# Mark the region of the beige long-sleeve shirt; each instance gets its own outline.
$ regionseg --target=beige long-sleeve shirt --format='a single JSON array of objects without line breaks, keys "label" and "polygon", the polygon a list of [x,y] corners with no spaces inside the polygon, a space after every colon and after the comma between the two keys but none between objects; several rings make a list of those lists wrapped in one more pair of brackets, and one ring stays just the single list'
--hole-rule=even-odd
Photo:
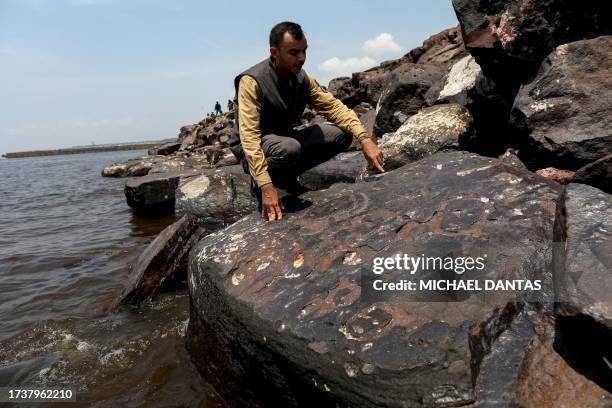
[{"label": "beige long-sleeve shirt", "polygon": [[[238,116],[241,144],[249,166],[250,173],[260,187],[271,182],[267,164],[261,144],[260,118],[262,95],[256,80],[246,74],[240,80],[238,90]],[[313,77],[307,73],[310,85],[308,104],[318,113],[345,131],[351,134],[361,142],[368,134],[355,113],[330,93],[322,89]]]}]

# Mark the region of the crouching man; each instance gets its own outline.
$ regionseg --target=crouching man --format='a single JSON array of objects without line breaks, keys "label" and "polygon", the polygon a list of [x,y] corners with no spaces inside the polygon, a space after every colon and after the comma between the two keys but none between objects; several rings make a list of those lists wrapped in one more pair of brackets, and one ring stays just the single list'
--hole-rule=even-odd
[{"label": "crouching man", "polygon": [[[282,218],[283,205],[277,189],[283,189],[289,194],[297,195],[305,191],[296,178],[305,171],[330,159],[350,146],[353,136],[361,143],[364,156],[370,165],[378,171],[383,172],[381,151],[368,135],[355,113],[319,85],[316,80],[302,69],[306,58],[307,41],[300,25],[289,22],[282,22],[273,27],[270,33],[270,57],[239,74],[234,81],[236,91],[237,119],[234,133],[230,139],[230,148],[252,179],[252,190],[259,202],[262,215],[271,221]],[[300,124],[306,104],[333,124],[314,125],[298,130],[293,129]]]}]

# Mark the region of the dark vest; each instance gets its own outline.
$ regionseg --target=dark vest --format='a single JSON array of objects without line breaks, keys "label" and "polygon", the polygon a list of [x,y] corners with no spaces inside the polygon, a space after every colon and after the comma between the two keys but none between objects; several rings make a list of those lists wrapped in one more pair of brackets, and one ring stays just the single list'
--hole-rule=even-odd
[{"label": "dark vest", "polygon": [[238,87],[240,79],[245,75],[253,77],[257,82],[262,94],[260,118],[260,128],[262,136],[268,134],[289,135],[293,128],[301,123],[301,118],[307,102],[309,93],[309,80],[303,69],[299,74],[286,76],[277,74],[271,59],[266,59],[243,72],[237,76],[234,81],[236,95],[235,99],[236,107],[234,131],[229,141],[229,147],[239,161],[244,155],[240,141],[238,122]]}]

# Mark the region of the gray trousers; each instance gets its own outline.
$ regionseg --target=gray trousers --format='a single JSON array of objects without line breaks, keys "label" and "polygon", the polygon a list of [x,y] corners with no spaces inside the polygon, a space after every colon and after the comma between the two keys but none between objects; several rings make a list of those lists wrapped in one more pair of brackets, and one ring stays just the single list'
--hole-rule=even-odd
[{"label": "gray trousers", "polygon": [[[337,126],[329,124],[321,124],[311,126],[295,131],[291,131],[289,135],[266,134],[262,136],[261,146],[268,165],[268,171],[275,186],[281,188],[292,183],[301,174],[311,168],[332,158],[349,147],[352,141],[352,135],[345,132]],[[242,166],[248,166],[245,159]],[[245,169],[248,174],[248,168]]]}]

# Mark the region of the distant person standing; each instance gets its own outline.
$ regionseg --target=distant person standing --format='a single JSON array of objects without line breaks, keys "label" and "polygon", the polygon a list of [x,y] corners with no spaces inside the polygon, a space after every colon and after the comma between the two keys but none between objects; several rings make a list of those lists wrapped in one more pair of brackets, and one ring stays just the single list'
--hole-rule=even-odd
[{"label": "distant person standing", "polygon": [[234,109],[234,102],[230,99],[228,99],[227,106],[228,111],[233,111]]},{"label": "distant person standing", "polygon": [[221,106],[219,102],[217,101],[214,107],[215,111],[215,115],[219,116],[220,115],[223,113],[221,109]]}]

